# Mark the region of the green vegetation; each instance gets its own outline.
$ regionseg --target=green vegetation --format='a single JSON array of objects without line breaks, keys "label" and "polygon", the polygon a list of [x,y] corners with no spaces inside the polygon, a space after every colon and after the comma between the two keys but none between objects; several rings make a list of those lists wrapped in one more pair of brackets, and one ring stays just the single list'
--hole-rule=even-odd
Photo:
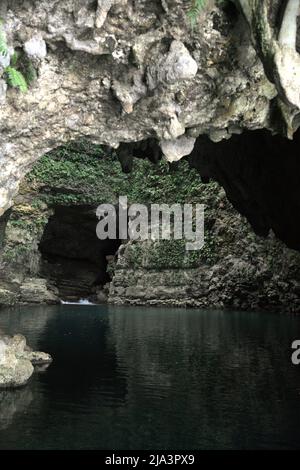
[{"label": "green vegetation", "polygon": [[12,213],[7,226],[7,237],[2,259],[12,265],[18,266],[18,269],[22,272],[26,271],[30,272],[30,267],[36,255],[36,247],[41,238],[44,229],[47,222],[50,211],[46,212],[46,213],[33,207],[32,203],[32,210],[23,212],[21,208],[17,206],[15,210]]},{"label": "green vegetation", "polygon": [[37,215],[37,214],[27,218],[23,216],[22,218],[16,218],[17,214],[12,216],[12,218],[9,223],[12,227],[17,228],[27,233],[31,233],[29,234],[34,235],[40,234],[41,230],[43,230],[46,223],[47,223],[48,219],[46,216]]},{"label": "green vegetation", "polygon": [[201,11],[205,5],[206,4],[206,0],[192,0],[190,8],[187,14],[188,18],[189,17],[192,27],[194,27],[198,17]]},{"label": "green vegetation", "polygon": [[[28,86],[33,80],[33,66],[27,58],[23,66],[19,60],[20,58],[20,54],[16,52],[9,58],[9,52],[8,46],[5,33],[3,29],[3,23],[0,19],[0,53],[4,58],[8,58],[10,62],[8,66],[4,68],[4,77],[6,80],[6,82],[10,87],[19,89],[21,92],[26,93],[28,90]],[[25,75],[22,69],[26,68],[25,69]]]},{"label": "green vegetation", "polygon": [[91,204],[96,206],[102,203],[108,203],[117,204],[119,196],[127,195],[129,204],[135,203],[152,204],[196,203],[205,204],[205,245],[201,251],[185,251],[185,240],[164,240],[156,242],[134,243],[127,248],[126,253],[127,261],[131,266],[149,269],[169,269],[190,268],[198,266],[204,263],[211,264],[215,261],[218,250],[212,229],[221,199],[219,188],[216,182],[206,185],[202,184],[199,175],[195,169],[191,169],[187,161],[183,160],[179,162],[178,168],[174,169],[163,159],[156,166],[147,160],[135,158],[132,173],[124,174],[115,153],[108,155],[101,146],[82,141],[78,144],[73,143],[55,150],[40,159],[26,178],[26,184],[37,191],[32,206],[43,211],[43,206]]},{"label": "green vegetation", "polygon": [[[190,4],[190,7],[187,13],[187,15],[190,20],[193,29],[201,12],[207,3],[207,0],[189,0]],[[220,7],[225,7],[229,0],[216,0],[216,4]]]},{"label": "green vegetation", "polygon": [[141,268],[158,270],[169,269],[187,269],[197,267],[204,263],[209,265],[214,263],[217,258],[217,247],[213,236],[211,232],[205,233],[205,245],[201,250],[191,251],[187,251],[185,247],[186,240],[162,240],[154,242],[144,242],[146,245],[139,242],[131,244],[127,249],[126,254],[127,261],[131,268],[136,269]]},{"label": "green vegetation", "polygon": [[5,68],[5,71],[6,81],[9,86],[14,88],[18,88],[21,92],[25,93],[28,91],[28,87],[25,78],[22,73],[13,67],[9,66]]},{"label": "green vegetation", "polygon": [[12,247],[6,248],[3,254],[3,261],[8,262],[11,264],[16,264],[21,262],[23,263],[26,258],[29,257],[32,249],[31,245],[29,247],[23,244],[17,244]]},{"label": "green vegetation", "polygon": [[84,204],[88,203],[99,204],[108,202],[113,203],[117,202],[120,195],[127,195],[129,203],[137,202],[146,204],[168,202],[168,203],[203,202],[202,191],[213,190],[203,185],[196,170],[190,169],[186,161],[179,162],[178,171],[171,171],[168,163],[162,160],[155,166],[147,160],[139,159],[134,159],[134,168],[131,174],[127,175],[122,173],[120,164],[115,154],[107,155],[101,146],[93,145],[83,142],[79,145],[71,144],[56,150],[46,155],[39,160],[27,177],[27,181],[40,187],[40,195],[47,204]]},{"label": "green vegetation", "polygon": [[20,52],[15,52],[12,57],[11,60],[11,65],[14,67],[18,68],[18,70],[24,81],[25,81],[25,85],[27,89],[37,78],[37,72],[33,64],[27,55],[22,51]]}]

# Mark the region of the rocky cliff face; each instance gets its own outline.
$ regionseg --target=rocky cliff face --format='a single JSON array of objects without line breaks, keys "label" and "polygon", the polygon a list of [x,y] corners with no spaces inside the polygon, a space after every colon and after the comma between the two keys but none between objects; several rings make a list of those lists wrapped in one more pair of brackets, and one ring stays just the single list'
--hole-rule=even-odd
[{"label": "rocky cliff face", "polygon": [[[6,36],[8,52],[1,60],[0,97],[1,101],[0,168],[0,215],[8,209],[23,177],[37,159],[47,151],[65,142],[84,136],[93,141],[117,148],[121,142],[130,143],[152,140],[150,156],[155,158],[158,147],[170,161],[178,159],[192,151],[197,137],[205,133],[215,142],[244,131],[265,128],[280,132],[291,137],[298,126],[299,96],[299,56],[297,52],[297,1],[281,2],[277,1],[251,2],[247,0],[227,1],[207,1],[193,29],[186,13],[190,7],[190,2],[181,0],[153,0],[136,2],[132,0],[97,0],[38,1],[3,0],[0,7],[2,35]],[[6,65],[15,61],[13,51],[20,53],[15,67],[22,71],[30,84],[29,90],[25,95],[7,85]],[[249,202],[258,201],[261,206],[266,196],[256,191]],[[119,148],[123,159],[130,158],[133,152]],[[235,181],[231,169],[228,175],[226,189]],[[272,167],[261,169],[272,178]],[[239,200],[239,208],[246,212],[243,202]]]},{"label": "rocky cliff face", "polygon": [[[162,160],[156,166],[143,159],[135,159],[132,174],[123,175],[116,155],[106,155],[99,146],[84,145],[76,148],[63,148],[43,157],[27,176],[21,187],[8,220],[0,260],[2,267],[0,278],[0,305],[13,305],[17,303],[55,303],[62,300],[77,301],[81,298],[88,298],[94,302],[106,301],[117,304],[152,305],[255,309],[268,309],[294,313],[299,313],[300,254],[286,247],[271,234],[265,239],[255,234],[246,220],[230,204],[223,189],[216,183],[202,184],[196,169],[191,168],[187,160],[179,162],[175,167]],[[185,240],[171,240],[126,242],[120,240],[100,241],[96,236],[97,219],[95,215],[97,205],[101,203],[118,204],[118,195],[127,194],[128,203],[169,203],[200,203],[205,205],[205,246],[199,251],[185,251]]]},{"label": "rocky cliff face", "polygon": [[205,206],[205,243],[203,249],[197,252],[187,252],[183,241],[169,240],[154,241],[149,237],[148,241],[138,242],[131,241],[120,247],[117,261],[109,292],[109,302],[116,304],[173,306],[211,308],[224,308],[252,310],[259,309],[299,314],[300,310],[300,254],[287,248],[271,234],[265,239],[254,234],[246,220],[237,213],[228,201],[224,192],[218,185],[212,183],[207,185],[199,185],[199,198]]},{"label": "rocky cliff face", "polygon": [[[144,157],[156,163],[162,158],[173,163],[188,155],[189,164],[199,172],[203,181],[217,180],[225,190],[228,198],[238,211],[249,220],[256,234],[267,237],[271,230],[292,249],[300,250],[299,210],[300,206],[299,180],[300,166],[298,155],[300,91],[299,28],[299,0],[276,1],[224,0],[208,0],[192,26],[188,14],[191,2],[184,0],[69,0],[62,2],[54,0],[3,0],[0,6],[0,127],[0,246],[7,226],[5,246],[1,256],[1,297],[6,305],[20,300],[57,301],[57,292],[49,290],[40,270],[41,258],[38,246],[47,223],[59,201],[68,206],[79,203],[78,190],[86,172],[76,176],[70,188],[50,181],[45,190],[57,202],[37,204],[30,192],[39,192],[39,188],[29,188],[29,196],[23,182],[19,196],[20,183],[41,156],[67,142],[84,139],[115,149],[125,174],[132,170],[134,157]],[[188,277],[192,292],[202,292],[203,301],[198,299],[196,305],[236,305],[230,297],[231,279],[237,282],[242,272],[248,281],[238,289],[238,306],[246,307],[272,303],[284,306],[290,301],[292,311],[297,310],[298,282],[299,276],[293,250],[285,252],[279,242],[255,239],[252,253],[239,237],[244,235],[244,226],[235,212],[233,226],[237,227],[224,253],[213,250],[214,268],[208,267],[205,276],[223,276],[220,257],[229,256],[230,274],[227,282],[215,284],[215,294],[190,279],[189,275],[203,279],[202,266],[188,266],[197,271],[182,272],[184,286]],[[134,268],[125,256],[132,249],[128,246],[120,259],[110,294],[112,301],[131,300],[131,292],[118,289],[125,280],[122,262],[129,271]],[[111,192],[103,191],[103,179],[91,183],[84,203],[110,202]],[[29,88],[25,94],[21,92],[9,75],[9,66],[22,73]],[[166,264],[160,281],[162,285],[181,283]],[[256,296],[262,278],[268,295],[258,302]],[[150,268],[141,253],[136,268],[146,273]],[[229,222],[231,211],[218,214],[219,223]],[[118,183],[124,194],[130,189],[119,178]],[[190,294],[186,293],[177,302],[189,303]],[[253,269],[249,267],[253,259],[262,258]],[[13,200],[16,206],[7,225]],[[215,187],[215,202],[220,196],[219,188]],[[238,261],[232,253],[237,245]],[[165,184],[164,176],[160,176],[160,186]],[[217,232],[217,243],[224,241]],[[180,185],[187,177],[183,171]],[[199,196],[206,191],[200,185]],[[99,201],[99,194],[109,199]],[[132,271],[132,284],[137,282]],[[63,178],[68,179],[67,168]]]}]

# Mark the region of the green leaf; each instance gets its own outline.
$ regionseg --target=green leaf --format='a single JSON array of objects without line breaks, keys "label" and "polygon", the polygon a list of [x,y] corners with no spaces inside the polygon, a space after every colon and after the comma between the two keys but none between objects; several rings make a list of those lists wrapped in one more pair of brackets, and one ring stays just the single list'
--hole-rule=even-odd
[{"label": "green leaf", "polygon": [[17,70],[13,67],[9,66],[10,67],[6,67],[5,72],[7,79],[7,81],[8,85],[14,88],[18,88],[21,92],[25,93],[28,91],[28,87],[25,79],[22,73]]}]

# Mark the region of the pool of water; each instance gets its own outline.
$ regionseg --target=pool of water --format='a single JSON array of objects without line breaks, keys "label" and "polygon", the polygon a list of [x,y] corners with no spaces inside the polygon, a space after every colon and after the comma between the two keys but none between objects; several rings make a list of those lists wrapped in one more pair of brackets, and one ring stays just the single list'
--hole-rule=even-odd
[{"label": "pool of water", "polygon": [[108,450],[133,449],[296,449],[300,449],[300,367],[291,364],[291,343],[300,337],[300,318],[262,313],[173,309],[75,305],[60,306],[24,307],[0,310],[0,328],[7,333],[23,333],[33,348],[51,353],[55,361],[46,372],[36,373],[26,387],[15,391],[0,391],[0,449],[104,449]]}]

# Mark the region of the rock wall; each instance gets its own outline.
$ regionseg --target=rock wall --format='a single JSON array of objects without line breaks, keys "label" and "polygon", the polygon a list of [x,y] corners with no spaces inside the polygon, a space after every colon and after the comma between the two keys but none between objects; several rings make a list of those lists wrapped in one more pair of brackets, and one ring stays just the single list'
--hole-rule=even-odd
[{"label": "rock wall", "polygon": [[226,198],[224,191],[215,184],[209,184],[200,186],[202,200],[206,207],[205,216],[205,244],[202,250],[195,252],[187,252],[182,241],[167,240],[156,241],[130,242],[120,247],[117,263],[109,292],[109,302],[115,304],[173,306],[211,308],[233,308],[249,310],[262,309],[287,313],[300,313],[300,254],[287,248],[271,234],[265,239],[254,234],[246,220],[236,212]]},{"label": "rock wall", "polygon": [[[203,184],[195,168],[191,169],[187,160],[179,162],[175,167],[162,160],[156,165],[142,159],[134,159],[132,173],[124,176],[116,155],[106,155],[100,147],[85,144],[63,148],[42,158],[24,180],[7,223],[4,245],[0,258],[2,266],[0,284],[0,306],[21,303],[55,303],[67,293],[68,300],[77,300],[81,297],[97,298],[93,282],[101,271],[103,246],[95,239],[96,220],[85,217],[101,203],[117,204],[119,195],[127,195],[129,204],[136,202],[148,203],[200,203],[205,205],[205,243],[202,250],[193,252],[185,251],[185,240],[127,242],[121,246],[116,259],[109,264],[109,274],[112,278],[109,289],[108,302],[119,304],[188,306],[195,307],[230,307],[248,309],[267,309],[299,313],[300,265],[300,254],[286,247],[270,233],[266,239],[255,235],[248,222],[230,204],[223,189],[216,183]],[[98,301],[106,301],[105,292],[101,291]],[[106,252],[112,254],[117,250],[118,242],[112,251]]]},{"label": "rock wall", "polygon": [[[85,136],[92,141],[116,147],[122,142],[136,142],[150,138],[155,139],[169,160],[175,160],[190,152],[198,135],[205,133],[217,141],[246,129],[270,128],[275,130],[281,127],[282,117],[274,120],[273,110],[278,96],[287,95],[287,83],[280,86],[272,74],[266,72],[267,52],[260,53],[262,40],[255,34],[253,18],[261,17],[268,32],[262,43],[271,51],[278,34],[276,19],[279,13],[276,2],[264,2],[265,8],[260,12],[258,4],[240,0],[236,2],[237,7],[230,1],[208,1],[199,16],[193,29],[187,14],[191,3],[181,0],[146,1],[120,0],[103,1],[81,0],[54,1],[3,0],[1,4],[2,29],[6,37],[8,52],[1,62],[2,76],[0,83],[1,106],[0,163],[0,215],[8,209],[23,177],[37,159],[47,151],[67,141]],[[7,86],[6,66],[14,60],[13,51],[20,53],[16,67],[22,71],[30,84],[29,91],[23,95],[18,89]],[[290,137],[296,124],[294,111],[297,103],[286,105],[284,117],[293,116],[288,133]],[[257,30],[263,30],[258,20]]]},{"label": "rock wall", "polygon": [[[132,156],[144,156],[157,163],[161,157],[173,163],[189,155],[190,165],[198,170],[204,181],[215,179],[223,186],[228,197],[240,214],[246,216],[257,234],[268,236],[271,230],[291,248],[300,249],[299,208],[299,160],[297,156],[299,117],[299,1],[208,0],[192,26],[188,14],[190,2],[182,0],[97,0],[68,0],[61,2],[54,0],[3,0],[0,6],[1,25],[0,88],[0,245],[6,228],[6,246],[1,252],[1,297],[4,303],[14,303],[20,299],[20,285],[25,289],[23,299],[35,298],[39,301],[44,293],[47,301],[55,300],[39,273],[40,258],[37,245],[53,208],[48,201],[40,206],[20,190],[20,183],[41,156],[65,143],[85,138],[92,143],[103,144],[116,151],[124,172],[129,173],[134,165]],[[254,237],[255,253],[265,259],[253,272],[249,267],[248,248],[242,244],[238,227],[233,237],[243,266],[231,259],[230,277],[238,283],[240,269],[256,293],[262,269],[266,291],[274,292],[275,286],[279,293],[258,301],[242,285],[237,296],[242,307],[268,304],[284,306],[291,301],[291,311],[297,310],[298,271],[293,252],[285,251],[281,244],[269,239],[265,242]],[[65,167],[59,186],[51,181],[44,185],[44,192],[57,201],[66,198],[71,205],[78,203],[78,193],[84,171],[73,178],[71,188],[64,185],[70,175]],[[235,305],[235,299],[230,300],[229,283],[220,281],[225,298],[203,292],[208,304]],[[87,192],[87,199],[95,199],[96,189],[109,202],[110,193],[104,183],[106,175],[99,182],[96,175]],[[23,74],[29,90],[24,94],[11,80],[8,69],[10,65]],[[111,300],[118,302],[131,297],[130,293],[111,289]],[[258,128],[281,134],[285,137],[256,137]],[[119,264],[113,285],[117,290],[124,275]],[[202,278],[202,265],[187,266]],[[186,172],[181,168],[179,187],[185,187]],[[125,193],[130,189],[118,178],[120,192]],[[217,215],[220,221],[229,217],[231,209]],[[197,296],[201,289],[198,282],[190,281]],[[8,224],[9,210],[14,201],[15,211]],[[224,258],[236,250],[230,242]],[[234,212],[237,225],[247,223]],[[140,268],[144,274],[152,269],[147,263]],[[176,281],[161,278],[162,286]],[[166,184],[164,177],[159,175],[160,186]],[[220,259],[213,258],[218,272]],[[202,187],[197,187],[198,197],[203,195]],[[216,201],[219,197],[219,189],[214,188]],[[112,159],[108,173],[115,167]],[[130,272],[131,264],[126,260],[125,264]],[[150,192],[145,200],[151,203]],[[207,275],[213,273],[209,264]],[[286,138],[295,139],[290,145]],[[251,275],[257,283],[251,283]]]}]

